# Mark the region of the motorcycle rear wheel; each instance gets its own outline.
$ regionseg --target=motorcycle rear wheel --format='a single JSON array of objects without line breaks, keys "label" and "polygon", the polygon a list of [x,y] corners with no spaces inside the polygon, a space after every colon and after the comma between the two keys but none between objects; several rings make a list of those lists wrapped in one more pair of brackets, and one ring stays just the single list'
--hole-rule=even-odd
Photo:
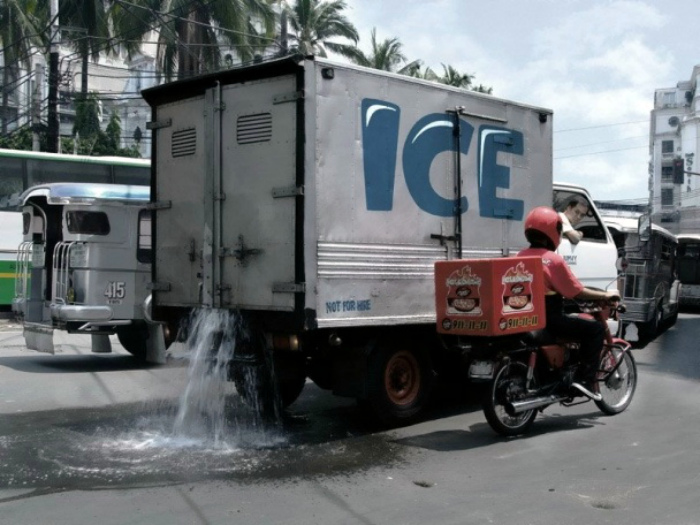
[{"label": "motorcycle rear wheel", "polygon": [[[635,360],[630,352],[624,352],[620,346],[614,345],[605,349],[601,356],[595,389],[602,395],[602,400],[595,402],[599,409],[606,414],[615,415],[625,410],[631,403],[637,384],[637,370]],[[622,361],[617,369],[614,368],[621,359]]]},{"label": "motorcycle rear wheel", "polygon": [[512,436],[524,434],[534,422],[538,410],[530,410],[516,414],[510,413],[506,408],[506,404],[526,397],[526,384],[528,367],[524,363],[516,361],[511,361],[500,366],[496,372],[493,380],[490,384],[483,400],[483,411],[488,422],[494,431],[504,436]]}]

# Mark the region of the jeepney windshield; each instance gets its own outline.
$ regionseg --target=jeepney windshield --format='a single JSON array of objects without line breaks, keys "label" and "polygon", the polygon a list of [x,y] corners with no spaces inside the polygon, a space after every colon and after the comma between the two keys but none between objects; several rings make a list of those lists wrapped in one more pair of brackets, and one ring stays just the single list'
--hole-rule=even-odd
[{"label": "jeepney windshield", "polygon": [[97,211],[83,211],[75,210],[66,212],[67,229],[70,233],[75,234],[98,235],[108,235],[110,232],[110,226],[108,217],[105,212]]}]

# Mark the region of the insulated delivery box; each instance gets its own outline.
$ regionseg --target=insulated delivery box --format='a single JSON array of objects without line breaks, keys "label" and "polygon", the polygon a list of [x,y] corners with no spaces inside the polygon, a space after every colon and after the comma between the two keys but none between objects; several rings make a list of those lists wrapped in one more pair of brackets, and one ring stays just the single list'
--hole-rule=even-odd
[{"label": "insulated delivery box", "polygon": [[305,361],[301,371],[325,388],[362,399],[384,396],[395,409],[401,403],[376,382],[400,351],[408,353],[424,381],[442,361],[435,328],[434,263],[441,260],[504,257],[525,246],[523,218],[532,207],[552,204],[552,111],[414,78],[308,57],[288,57],[144,90],[144,97],[152,107],[153,153],[152,208],[154,212],[153,316],[168,321],[200,306],[229,309],[245,317],[273,351],[295,350]]},{"label": "insulated delivery box", "polygon": [[544,328],[546,320],[544,298],[545,291],[542,261],[540,257],[511,257],[507,258],[441,261],[435,263],[437,329],[440,333],[457,335],[494,336],[525,332]]}]

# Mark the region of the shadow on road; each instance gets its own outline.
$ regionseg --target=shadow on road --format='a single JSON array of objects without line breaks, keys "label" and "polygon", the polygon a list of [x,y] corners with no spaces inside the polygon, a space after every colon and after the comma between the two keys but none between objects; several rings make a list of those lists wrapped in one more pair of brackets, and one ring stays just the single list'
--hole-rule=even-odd
[{"label": "shadow on road", "polygon": [[647,368],[654,371],[676,374],[687,379],[700,380],[700,350],[698,346],[699,329],[698,315],[681,315],[676,324],[662,333],[655,339],[644,346],[644,360],[638,360],[638,367]]}]

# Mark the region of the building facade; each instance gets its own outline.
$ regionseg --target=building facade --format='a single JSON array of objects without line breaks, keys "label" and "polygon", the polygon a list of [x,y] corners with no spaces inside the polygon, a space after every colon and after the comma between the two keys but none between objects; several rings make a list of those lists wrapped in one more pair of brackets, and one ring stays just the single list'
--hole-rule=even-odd
[{"label": "building facade", "polygon": [[700,77],[700,65],[695,65],[689,80],[680,82],[673,88],[662,88],[655,91],[653,108],[650,121],[650,155],[649,178],[650,203],[655,222],[662,223],[668,229],[676,233],[683,231],[682,218],[694,209],[700,207],[700,176],[694,175],[700,167],[696,161],[700,147],[700,93],[697,88]]}]

